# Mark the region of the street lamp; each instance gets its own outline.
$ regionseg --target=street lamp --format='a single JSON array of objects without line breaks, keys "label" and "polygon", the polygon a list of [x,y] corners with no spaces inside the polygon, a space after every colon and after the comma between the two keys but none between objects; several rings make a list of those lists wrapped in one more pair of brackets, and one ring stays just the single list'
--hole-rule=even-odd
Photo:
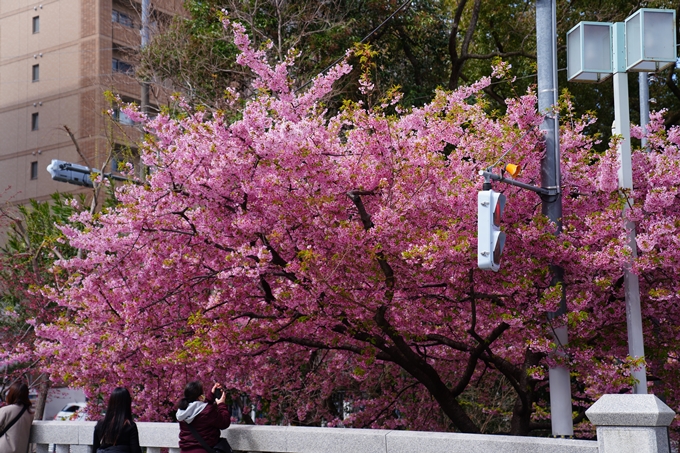
[{"label": "street lamp", "polygon": [[568,80],[589,83],[598,83],[607,79],[613,75],[612,56],[612,23],[586,22],[581,22],[567,33],[568,62],[567,67]]},{"label": "street lamp", "polygon": [[636,72],[654,72],[661,71],[676,62],[675,10],[642,9],[625,19],[626,59],[626,70]]},{"label": "street lamp", "polygon": [[[567,33],[567,73],[569,81],[597,83],[613,76],[615,113],[615,125],[613,132],[623,137],[618,149],[620,162],[619,177],[619,188],[633,190],[632,175],[627,71],[645,72],[658,71],[676,63],[675,10],[641,9],[620,23],[581,22]],[[637,256],[634,223],[626,222],[628,241],[632,251],[631,260],[624,267],[624,279],[627,319],[629,354],[634,359],[644,358],[644,351],[638,277],[631,269],[632,260]],[[633,392],[643,394],[647,393],[646,369],[644,365],[630,371],[637,382]]]},{"label": "street lamp", "polygon": [[[100,170],[81,165],[54,159],[53,159],[47,169],[53,180],[91,188],[94,187],[91,177],[92,174],[100,174]],[[104,177],[118,181],[129,182],[136,184],[142,184],[140,181],[132,180],[125,177],[109,173],[103,173]]]}]

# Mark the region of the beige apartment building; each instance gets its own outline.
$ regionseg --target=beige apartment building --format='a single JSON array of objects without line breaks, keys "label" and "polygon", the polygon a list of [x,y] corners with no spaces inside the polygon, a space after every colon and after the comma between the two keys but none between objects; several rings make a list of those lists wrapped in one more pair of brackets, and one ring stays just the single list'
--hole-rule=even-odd
[{"label": "beige apartment building", "polygon": [[[127,101],[140,101],[142,88],[140,83],[133,77],[134,67],[130,57],[141,44],[141,0],[0,0],[0,203],[22,204],[29,199],[46,200],[53,193],[83,191],[80,187],[52,180],[46,168],[54,159],[100,168],[111,150],[134,146],[134,142],[141,134],[123,113],[114,112],[113,119],[105,112],[111,108],[104,95],[105,91],[113,91]],[[181,13],[182,0],[150,0],[152,14],[149,21]],[[71,131],[88,163],[79,154],[65,127]],[[150,104],[160,104],[151,89]]]}]

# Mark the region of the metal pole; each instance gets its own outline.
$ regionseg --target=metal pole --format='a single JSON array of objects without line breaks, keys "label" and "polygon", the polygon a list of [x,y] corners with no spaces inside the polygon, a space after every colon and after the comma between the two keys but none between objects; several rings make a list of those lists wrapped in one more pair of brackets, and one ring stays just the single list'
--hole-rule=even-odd
[{"label": "metal pole", "polygon": [[[556,0],[536,0],[538,96],[538,110],[545,114],[541,129],[545,135],[546,152],[541,164],[541,179],[542,187],[554,191],[556,195],[542,196],[542,211],[556,226],[555,234],[559,235],[562,228],[562,202],[560,184],[559,122],[557,113],[552,110],[557,104],[557,57]],[[573,436],[573,428],[570,373],[566,367],[558,366],[549,369],[549,379],[552,432],[553,436]],[[562,285],[562,296],[559,310],[548,314],[549,321],[566,313],[566,300],[563,283],[563,268],[551,265],[552,285]],[[566,346],[568,339],[566,325],[560,325],[553,330],[554,341],[559,345]]]},{"label": "metal pole", "polygon": [[[647,125],[649,121],[649,96],[648,73],[644,72],[639,72],[639,92],[640,102],[639,100],[640,108],[640,125],[644,135],[647,131]],[[645,136],[642,137],[642,148],[646,150],[647,148],[647,140]]]},{"label": "metal pole", "polygon": [[[623,23],[615,23],[614,28],[614,51],[613,60],[615,72],[613,76],[614,90],[615,117],[614,132],[622,137],[618,149],[620,163],[619,174],[619,188],[629,191],[633,190],[630,136],[629,101],[627,75],[625,67],[625,39]],[[638,276],[632,270],[632,262],[637,256],[635,224],[627,221],[625,226],[627,231],[627,239],[632,252],[630,260],[624,266],[624,289],[625,293],[629,354],[633,359],[644,359],[644,348]],[[634,386],[634,394],[647,394],[646,365],[638,367],[633,367],[630,374],[638,381]],[[624,216],[628,208],[624,207]],[[633,198],[629,198],[629,206]]]},{"label": "metal pole", "polygon": [[[141,36],[141,49],[144,49],[148,45],[149,37],[149,28],[150,0],[142,0],[142,8],[141,17],[142,21]],[[148,114],[149,106],[149,83],[143,80],[141,88],[141,107],[142,113]]]}]

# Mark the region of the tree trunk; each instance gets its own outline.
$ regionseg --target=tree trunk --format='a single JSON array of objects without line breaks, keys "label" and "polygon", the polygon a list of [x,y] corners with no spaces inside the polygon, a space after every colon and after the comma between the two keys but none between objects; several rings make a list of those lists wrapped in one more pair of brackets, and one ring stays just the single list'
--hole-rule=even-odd
[{"label": "tree trunk", "polygon": [[38,398],[35,409],[34,420],[41,420],[43,419],[46,402],[47,397],[50,387],[50,381],[47,375],[41,384],[40,383]]},{"label": "tree trunk", "polygon": [[518,384],[519,384],[520,390],[513,408],[513,412],[510,429],[510,434],[524,436],[529,435],[531,428],[531,417],[533,410],[533,405],[535,398],[535,392],[536,382],[528,373],[529,368],[536,366],[544,356],[542,353],[535,353],[527,349],[525,353],[525,358]]}]

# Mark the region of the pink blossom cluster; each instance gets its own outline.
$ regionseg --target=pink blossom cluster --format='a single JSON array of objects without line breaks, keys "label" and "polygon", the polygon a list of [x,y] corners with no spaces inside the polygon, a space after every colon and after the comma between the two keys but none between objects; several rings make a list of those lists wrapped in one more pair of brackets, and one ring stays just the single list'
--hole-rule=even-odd
[{"label": "pink blossom cluster", "polygon": [[[500,273],[476,269],[476,195],[483,181],[477,174],[507,152],[505,160],[523,165],[522,181],[540,185],[540,163],[544,149],[534,92],[508,101],[505,114],[489,113],[480,99],[488,79],[452,92],[440,91],[425,107],[393,110],[349,103],[337,114],[327,113],[322,102],[334,82],[351,69],[345,62],[316,80],[309,90],[296,94],[288,74],[292,59],[271,67],[261,53],[252,49],[242,27],[235,27],[236,42],[243,54],[239,59],[257,74],[255,96],[244,101],[238,121],[186,107],[180,116],[161,115],[145,123],[149,134],[141,158],[152,170],[146,184],[117,187],[118,207],[93,215],[82,213],[72,219],[84,227],[62,228],[71,245],[88,251],[84,256],[59,263],[71,276],[59,289],[44,290],[51,299],[67,309],[70,318],[39,326],[42,354],[53,356],[51,375],[85,387],[92,398],[124,383],[135,391],[135,412],[144,420],[167,420],[185,383],[197,377],[249,395],[268,422],[465,431],[482,430],[471,408],[484,407],[483,414],[494,414],[492,384],[501,382],[513,396],[507,417],[511,433],[525,434],[546,416],[547,365],[560,361],[573,371],[575,401],[584,405],[604,393],[624,391],[632,386],[628,368],[622,267],[630,258],[622,207],[629,196],[634,201],[627,214],[637,225],[639,255],[633,269],[639,274],[650,372],[659,377],[669,405],[677,406],[679,298],[680,205],[677,200],[680,132],[660,128],[661,116],[655,116],[649,138],[650,152],[634,152],[635,190],[627,195],[618,191],[615,143],[604,155],[593,150],[594,140],[584,133],[592,118],[567,118],[561,129],[563,233],[541,215],[541,202],[534,192],[495,183],[508,199],[503,225],[507,239]],[[558,309],[560,288],[550,288],[550,264],[564,267],[568,314],[549,323],[545,313]],[[552,342],[552,327],[567,322],[571,342],[563,347]],[[556,346],[564,348],[564,359],[551,355]]]}]

